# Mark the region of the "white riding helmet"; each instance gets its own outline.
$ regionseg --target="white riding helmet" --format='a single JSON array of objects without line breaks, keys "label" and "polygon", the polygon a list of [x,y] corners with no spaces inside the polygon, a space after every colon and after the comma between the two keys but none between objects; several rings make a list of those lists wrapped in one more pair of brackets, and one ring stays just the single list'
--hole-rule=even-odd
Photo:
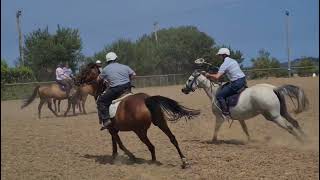
[{"label": "white riding helmet", "polygon": [[107,62],[112,61],[117,59],[117,56],[114,52],[110,52],[106,54],[106,60]]},{"label": "white riding helmet", "polygon": [[230,50],[227,48],[220,48],[217,54],[218,55],[223,55],[224,54],[230,56]]},{"label": "white riding helmet", "polygon": [[101,64],[102,63],[99,59],[98,61],[97,59],[96,64]]}]

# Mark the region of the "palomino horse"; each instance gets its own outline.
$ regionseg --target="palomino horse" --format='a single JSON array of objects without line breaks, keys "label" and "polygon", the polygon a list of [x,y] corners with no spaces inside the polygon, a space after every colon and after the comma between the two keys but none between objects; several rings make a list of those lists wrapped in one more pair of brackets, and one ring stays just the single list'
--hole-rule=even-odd
[{"label": "palomino horse", "polygon": [[[268,120],[275,123],[282,128],[286,130],[301,142],[303,142],[305,135],[297,121],[288,113],[285,100],[285,95],[287,95],[291,98],[295,98],[299,104],[295,113],[299,113],[307,109],[308,100],[303,90],[297,86],[291,85],[285,85],[278,87],[268,84],[257,84],[253,86],[245,89],[240,96],[237,105],[231,108],[230,107],[231,119],[239,121],[249,140],[249,135],[244,121],[257,115],[261,114]],[[183,93],[187,94],[192,91],[194,91],[198,88],[203,88],[210,99],[212,103],[212,111],[216,118],[215,129],[212,141],[216,142],[219,129],[225,119],[217,105],[215,97],[220,85],[210,81],[206,77],[196,70],[192,74],[187,81],[185,86],[182,90]]]},{"label": "palomino horse", "polygon": [[[150,96],[144,93],[138,93],[126,97],[121,101],[116,112],[115,118],[112,121],[112,125],[109,129],[109,133],[110,133],[112,137],[113,153],[113,160],[117,155],[117,144],[131,159],[135,159],[135,157],[122,143],[118,134],[119,131],[133,131],[139,138],[148,148],[151,153],[152,161],[156,161],[155,148],[147,136],[147,132],[151,124],[152,123],[160,128],[169,138],[171,142],[176,148],[179,154],[182,161],[182,169],[189,165],[186,158],[182,153],[180,149],[177,141],[175,137],[169,128],[166,119],[171,120],[176,120],[182,117],[187,117],[189,118],[200,114],[199,110],[193,110],[185,107],[181,105],[175,101],[169,98],[161,96]],[[80,82],[89,82],[96,79],[98,75],[98,67],[94,64],[90,63],[92,64],[88,64],[87,69],[82,72],[82,77]]]},{"label": "palomino horse", "polygon": [[[70,94],[71,98],[67,98],[66,92],[61,90],[60,86],[56,83],[52,83],[54,84],[46,85],[42,86],[38,85],[35,88],[32,95],[27,99],[26,99],[21,107],[21,109],[29,105],[36,98],[37,94],[38,94],[40,98],[40,102],[38,106],[38,117],[41,118],[41,109],[44,103],[48,102],[48,107],[54,115],[58,116],[58,115],[52,108],[52,99],[62,100],[64,99],[68,99],[68,108],[64,114],[64,116],[66,116],[70,109],[71,105],[71,103],[77,99],[79,95],[78,96],[79,91],[77,87],[70,90]],[[73,113],[75,116],[75,108],[73,105]]]}]

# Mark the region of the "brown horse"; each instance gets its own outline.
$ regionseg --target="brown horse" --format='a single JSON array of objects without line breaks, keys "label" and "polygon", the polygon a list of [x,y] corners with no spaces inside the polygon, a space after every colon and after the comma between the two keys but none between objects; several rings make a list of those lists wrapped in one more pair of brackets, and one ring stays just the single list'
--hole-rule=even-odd
[{"label": "brown horse", "polygon": [[[85,113],[83,114],[87,114],[85,107],[85,105],[88,95],[95,97],[97,96],[97,92],[98,86],[97,82],[93,82],[89,84],[83,84],[79,87],[79,91],[80,95],[79,102],[78,102],[75,104],[79,106],[79,111]],[[58,109],[58,112],[60,112],[60,106],[61,100],[58,100],[58,104],[56,104],[57,99],[54,99],[53,101],[55,108],[56,113]]]},{"label": "brown horse", "polygon": [[[112,126],[108,130],[112,137],[113,153],[113,160],[117,155],[117,144],[131,159],[135,159],[135,157],[123,144],[118,134],[119,131],[133,131],[148,148],[151,153],[152,161],[156,161],[155,148],[148,138],[147,132],[151,124],[152,123],[160,128],[169,138],[171,142],[176,148],[182,161],[182,169],[189,165],[186,158],[182,153],[175,137],[169,128],[166,119],[173,121],[180,119],[182,117],[187,117],[189,118],[200,114],[200,111],[187,108],[181,105],[176,101],[166,97],[160,96],[150,96],[144,93],[138,93],[126,97],[120,102],[115,116],[112,120]],[[87,67],[80,75],[80,83],[95,81],[99,73],[98,68],[95,64],[91,63],[87,65]]]},{"label": "brown horse", "polygon": [[[41,110],[44,103],[48,103],[48,107],[55,116],[59,116],[58,115],[52,108],[52,99],[62,100],[64,99],[68,99],[68,107],[65,113],[64,112],[64,116],[66,116],[70,109],[72,102],[76,101],[77,98],[79,98],[79,91],[77,87],[73,86],[74,87],[70,90],[70,94],[71,98],[67,98],[66,92],[61,90],[60,86],[56,83],[52,83],[54,84],[39,86],[41,85],[37,85],[34,90],[32,95],[27,99],[26,99],[21,107],[21,109],[29,105],[36,98],[37,94],[38,94],[40,98],[40,102],[38,106],[38,117],[41,118]],[[75,107],[73,107],[73,113],[75,116]]]}]

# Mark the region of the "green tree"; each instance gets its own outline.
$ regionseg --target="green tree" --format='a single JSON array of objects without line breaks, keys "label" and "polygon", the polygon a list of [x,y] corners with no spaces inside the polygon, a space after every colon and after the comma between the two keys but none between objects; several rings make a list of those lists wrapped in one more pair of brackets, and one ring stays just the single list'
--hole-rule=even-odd
[{"label": "green tree", "polygon": [[61,28],[59,24],[55,34],[49,34],[48,27],[44,29],[39,29],[28,34],[25,38],[25,46],[24,50],[25,58],[25,62],[26,66],[30,67],[35,73],[37,80],[51,80],[54,78],[56,66],[60,63],[68,63],[71,69],[75,70],[78,61],[83,57],[81,53],[82,45],[81,39],[79,33],[78,29],[65,28]]},{"label": "green tree", "polygon": [[[198,58],[203,57],[207,60],[217,64],[220,62],[216,60],[215,52],[216,54],[218,47],[215,47],[215,40],[205,33],[200,31],[195,27],[191,26],[179,26],[181,27],[174,28],[162,29],[158,31],[158,41],[156,41],[153,34],[145,34],[134,42],[125,39],[121,39],[107,46],[101,51],[95,54],[93,58],[86,59],[91,62],[95,59],[104,60],[106,52],[113,51],[119,55],[119,61],[132,67],[136,71],[138,75],[160,74],[183,73],[188,73],[194,70],[194,60]],[[231,51],[233,56],[237,58],[241,62],[243,59],[240,51]]]},{"label": "green tree", "polygon": [[[267,51],[263,49],[260,49],[258,53],[258,57],[251,60],[253,64],[253,69],[263,69],[276,68],[280,68],[280,64],[278,60],[276,58],[270,57],[270,53]],[[278,76],[283,73],[279,72],[281,71],[273,70],[258,70],[250,73],[252,79],[253,78],[259,78],[271,76]]]},{"label": "green tree", "polygon": [[301,76],[310,76],[314,73],[318,72],[318,70],[310,58],[306,57],[304,57],[299,61],[298,66],[301,67],[305,67],[303,68],[298,68],[297,71],[298,75]]}]

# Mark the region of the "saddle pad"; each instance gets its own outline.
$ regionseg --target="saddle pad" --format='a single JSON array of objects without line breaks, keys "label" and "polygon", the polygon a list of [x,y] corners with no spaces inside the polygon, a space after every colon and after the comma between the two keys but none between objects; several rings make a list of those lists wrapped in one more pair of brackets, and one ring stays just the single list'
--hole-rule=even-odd
[{"label": "saddle pad", "polygon": [[118,107],[121,101],[125,98],[131,95],[133,95],[133,93],[129,93],[125,95],[124,96],[117,99],[113,100],[111,105],[109,107],[109,112],[110,118],[114,118],[116,114],[117,110]]}]

